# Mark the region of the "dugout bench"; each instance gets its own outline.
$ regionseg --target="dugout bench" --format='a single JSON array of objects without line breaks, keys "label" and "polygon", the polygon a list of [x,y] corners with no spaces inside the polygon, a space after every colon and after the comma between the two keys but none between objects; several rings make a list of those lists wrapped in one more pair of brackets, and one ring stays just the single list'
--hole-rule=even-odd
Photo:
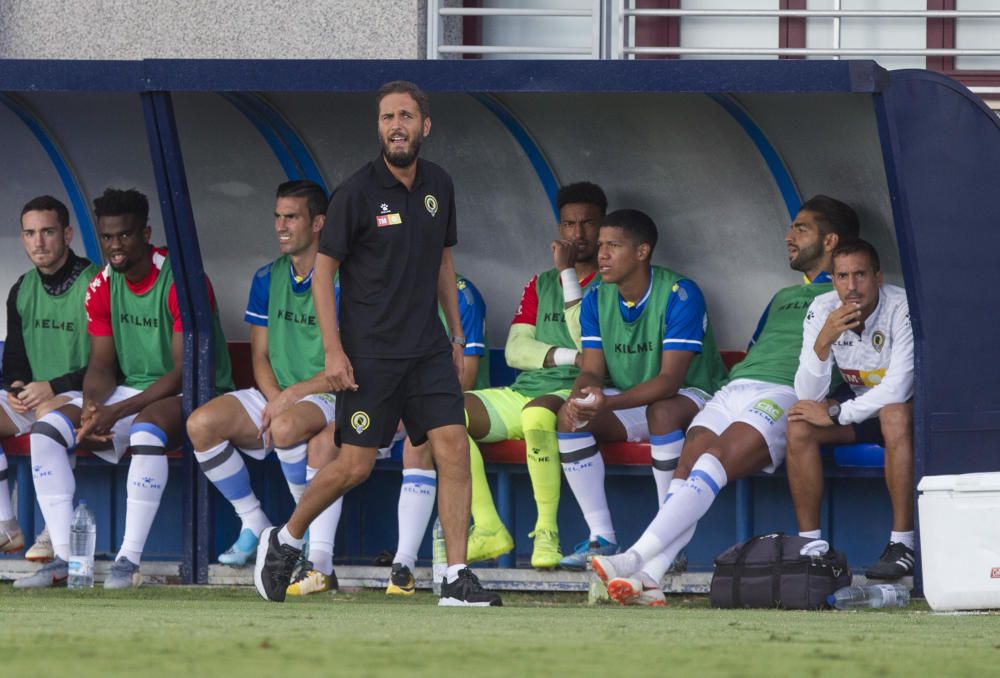
[{"label": "dugout bench", "polygon": [[[502,556],[496,564],[503,569],[527,564],[530,541],[526,536],[534,522],[534,502],[527,473],[524,441],[514,440],[480,445],[493,488],[495,507],[521,549]],[[608,475],[609,503],[622,536],[642,530],[653,516],[655,506],[645,502],[645,510],[637,511],[627,503],[616,501],[615,488],[628,497],[638,482],[640,489],[652,492],[650,446],[645,443],[614,442],[600,445]],[[97,553],[112,553],[124,528],[126,463],[113,466],[85,451],[76,452],[78,472],[91,476],[85,492],[100,526]],[[704,554],[714,554],[730,543],[779,526],[755,519],[756,483],[787,483],[783,466],[774,475],[762,474],[735,482],[723,501],[723,508],[711,511],[713,523],[728,523],[730,537],[709,538],[702,555],[691,559],[693,569],[709,567]],[[824,469],[828,484],[862,478],[882,480],[884,451],[877,445],[850,445],[824,451]],[[28,541],[36,532],[35,494],[31,478],[30,455],[27,435],[2,441],[17,483],[17,513]],[[370,561],[372,552],[365,544],[384,542],[392,530],[383,530],[380,537],[365,539],[368,526],[351,524],[351,520],[362,523],[370,514],[362,508],[346,506],[338,536],[338,563],[362,564]],[[247,461],[268,514],[279,520],[293,508],[277,464]],[[147,550],[146,559],[175,558],[170,504],[180,484],[169,484]],[[564,552],[568,552],[574,542],[586,536],[579,510],[568,487],[564,485],[560,525]],[[237,525],[213,490],[214,556],[226,548]],[[392,458],[376,463],[377,493],[394,506],[393,475],[401,471],[401,444],[397,445]],[[229,342],[234,381],[238,389],[253,385],[249,342]],[[510,383],[516,373],[505,364],[502,349],[491,349],[491,381],[496,384]],[[832,539],[836,538],[837,493],[829,491],[824,494],[823,530]],[[168,452],[173,478],[181,468],[182,450]],[[723,358],[729,368],[746,354],[738,351],[723,351]],[[701,530],[702,538],[720,532],[716,524]],[[426,534],[421,553],[429,553],[429,538]],[[108,502],[94,501],[94,495],[110,497]],[[645,488],[636,479],[644,476],[650,480]],[[622,514],[637,516],[626,523]],[[393,543],[382,543],[384,549],[392,549]],[[787,517],[795,520],[789,507]]]}]

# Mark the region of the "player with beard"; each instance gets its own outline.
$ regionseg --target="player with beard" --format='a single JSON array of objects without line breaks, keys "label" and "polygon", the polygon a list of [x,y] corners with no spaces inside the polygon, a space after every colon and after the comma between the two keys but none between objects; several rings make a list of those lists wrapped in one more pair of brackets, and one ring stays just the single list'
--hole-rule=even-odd
[{"label": "player with beard", "polygon": [[851,206],[820,194],[803,204],[785,237],[791,268],[804,274],[806,283],[781,289],[770,302],[759,323],[746,358],[731,369],[729,383],[716,393],[688,427],[679,465],[666,500],[640,539],[624,554],[594,557],[593,569],[608,586],[609,596],[626,605],[644,601],[660,585],[643,572],[646,565],[657,561],[669,563],[692,538],[697,525],[725,484],[760,471],[773,472],[784,461],[789,408],[797,401],[794,384],[803,337],[803,321],[812,299],[832,290],[831,277],[832,253],[838,244],[855,240],[859,233],[858,217]]},{"label": "player with beard", "polygon": [[[428,97],[414,84],[397,80],[382,86],[376,95],[379,154],[340,186],[332,198],[315,266],[313,296],[325,352],[325,370],[332,391],[337,392],[336,433],[341,449],[339,456],[317,473],[285,526],[262,531],[255,569],[255,586],[264,599],[282,602],[308,526],[324,509],[370,475],[378,448],[390,443],[401,419],[414,445],[430,440],[438,476],[438,511],[445,534],[449,567],[442,585],[441,606],[500,606],[500,596],[483,590],[475,574],[465,564],[470,498],[469,454],[460,381],[465,341],[459,317],[451,249],[457,242],[454,190],[450,176],[436,164],[418,158],[421,142],[431,131]],[[340,319],[336,316],[332,280],[339,270],[341,285]],[[451,336],[450,341],[438,316],[438,303],[443,310]]]},{"label": "player with beard", "polygon": [[[88,283],[99,270],[92,262],[75,254],[70,247],[73,235],[67,208],[61,201],[47,195],[32,199],[21,210],[21,241],[34,268],[20,277],[10,290],[7,301],[7,336],[3,350],[3,390],[0,394],[0,438],[27,433],[38,417],[80,394],[89,350],[89,339],[83,329],[86,319],[83,303]],[[7,459],[0,448],[0,553],[15,552],[23,546],[23,535],[14,515],[7,479]],[[47,562],[53,556],[47,530],[43,530],[25,558]]]},{"label": "player with beard", "polygon": [[[891,537],[879,560],[864,572],[868,579],[896,579],[911,574],[915,564],[913,520],[913,390],[914,366],[912,329],[905,289],[884,283],[878,253],[870,243],[861,240],[839,246],[833,253],[833,283],[836,290],[814,299],[805,320],[803,344],[794,386],[801,400],[789,410],[788,477],[801,536],[821,540],[820,507],[823,490],[823,474],[820,446],[877,443],[885,448],[885,476],[893,511]],[[829,395],[834,364],[847,387]]]},{"label": "player with beard", "polygon": [[[168,468],[166,452],[182,443],[183,425],[180,394],[182,374],[183,331],[171,267],[165,250],[151,246],[147,196],[135,190],[108,189],[94,201],[98,238],[108,265],[90,281],[85,301],[91,347],[82,396],[40,418],[31,428],[31,462],[36,493],[52,539],[56,558],[40,570],[15,582],[17,588],[54,586],[66,577],[75,484],[67,456],[78,446],[115,465],[128,450],[131,454],[127,483],[127,501],[123,542],[104,585],[107,590],[139,586],[141,556],[167,482]],[[215,382],[218,389],[232,389],[229,357],[224,336],[215,312]],[[118,386],[118,374],[123,375],[123,383]]]}]

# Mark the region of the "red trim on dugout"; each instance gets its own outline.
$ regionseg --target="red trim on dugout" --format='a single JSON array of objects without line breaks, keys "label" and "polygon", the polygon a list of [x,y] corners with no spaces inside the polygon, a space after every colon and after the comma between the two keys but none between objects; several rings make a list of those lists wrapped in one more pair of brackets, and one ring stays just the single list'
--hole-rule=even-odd
[{"label": "red trim on dugout", "polygon": [[[641,47],[675,47],[680,46],[680,19],[676,17],[635,17],[635,45]],[[636,9],[680,9],[680,0],[637,0]],[[677,59],[679,55],[636,55],[636,59]]]},{"label": "red trim on dugout", "polygon": [[[779,21],[779,48],[806,48],[806,20],[802,18],[791,18],[781,17]],[[781,0],[779,10],[802,10],[807,9],[805,0]],[[800,56],[779,56],[779,59],[800,59],[805,58]]]},{"label": "red trim on dugout", "polygon": [[[476,16],[462,16],[463,46],[478,46],[483,44],[483,18]],[[463,8],[482,8],[482,0],[463,0]],[[482,55],[478,54],[463,54],[462,59],[481,59]]]},{"label": "red trim on dugout", "polygon": [[[930,49],[951,49],[955,47],[955,19],[926,19],[926,47]],[[948,56],[928,56],[926,60],[926,69],[942,72],[949,72],[955,69],[955,58]],[[956,6],[956,0],[927,0],[926,6],[927,10],[954,10]]]}]

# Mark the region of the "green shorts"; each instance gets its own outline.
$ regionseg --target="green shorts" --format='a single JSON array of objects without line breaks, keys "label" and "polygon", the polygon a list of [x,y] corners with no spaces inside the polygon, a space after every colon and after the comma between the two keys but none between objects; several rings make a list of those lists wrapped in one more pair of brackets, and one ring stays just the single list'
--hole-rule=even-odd
[{"label": "green shorts", "polygon": [[[486,389],[469,391],[466,394],[476,396],[483,404],[489,417],[490,425],[488,433],[479,442],[498,442],[503,440],[520,439],[524,438],[521,414],[523,408],[530,402],[535,399],[521,394],[508,387],[495,387]],[[544,395],[553,395],[565,400],[569,397],[571,390],[567,388]]]}]

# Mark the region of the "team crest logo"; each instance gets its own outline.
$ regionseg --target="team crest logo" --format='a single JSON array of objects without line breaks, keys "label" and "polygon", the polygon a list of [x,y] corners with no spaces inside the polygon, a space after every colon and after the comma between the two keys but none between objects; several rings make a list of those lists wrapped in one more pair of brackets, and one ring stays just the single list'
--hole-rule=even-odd
[{"label": "team crest logo", "polygon": [[438,202],[435,196],[429,194],[424,197],[424,205],[426,209],[432,216],[436,216],[439,208]]},{"label": "team crest logo", "polygon": [[369,428],[370,424],[370,419],[368,414],[363,411],[357,411],[350,417],[350,424],[357,434],[360,434]]},{"label": "team crest logo", "polygon": [[873,335],[871,340],[873,348],[880,353],[884,346],[886,337],[882,331],[876,331]]}]

